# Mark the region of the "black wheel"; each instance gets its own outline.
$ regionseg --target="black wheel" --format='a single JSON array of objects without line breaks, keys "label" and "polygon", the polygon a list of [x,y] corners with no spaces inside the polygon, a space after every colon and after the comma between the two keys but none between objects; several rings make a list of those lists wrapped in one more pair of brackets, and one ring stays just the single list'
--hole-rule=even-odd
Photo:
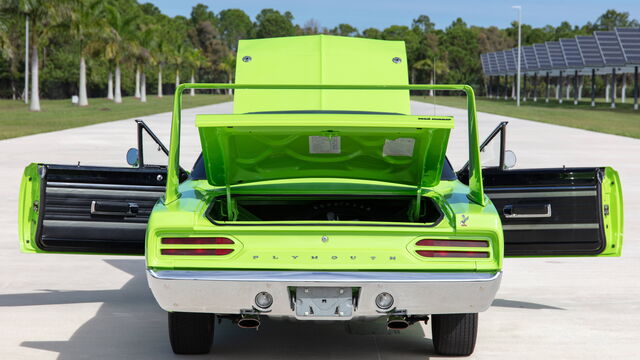
[{"label": "black wheel", "polygon": [[168,312],[168,320],[170,343],[175,354],[205,354],[209,353],[213,341],[214,321],[214,314],[198,313]]},{"label": "black wheel", "polygon": [[478,317],[478,313],[467,313],[465,314],[448,314],[432,315],[431,322],[433,341],[436,353],[441,355],[458,356],[467,356],[473,353],[477,337]]}]

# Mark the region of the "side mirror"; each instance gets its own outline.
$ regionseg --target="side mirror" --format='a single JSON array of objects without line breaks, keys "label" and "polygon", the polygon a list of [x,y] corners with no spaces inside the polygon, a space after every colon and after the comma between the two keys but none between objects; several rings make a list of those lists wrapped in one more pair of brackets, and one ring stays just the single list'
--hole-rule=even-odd
[{"label": "side mirror", "polygon": [[137,167],[139,164],[138,159],[139,161],[139,153],[137,148],[131,148],[127,151],[126,156],[126,160],[128,164],[132,166]]},{"label": "side mirror", "polygon": [[517,160],[515,153],[511,150],[506,150],[504,154],[504,169],[509,169],[513,168],[516,164]]}]

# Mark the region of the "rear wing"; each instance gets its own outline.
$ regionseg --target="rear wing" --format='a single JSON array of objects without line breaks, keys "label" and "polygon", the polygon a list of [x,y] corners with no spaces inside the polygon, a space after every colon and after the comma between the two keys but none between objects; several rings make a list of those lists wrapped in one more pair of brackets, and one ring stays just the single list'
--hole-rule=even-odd
[{"label": "rear wing", "polygon": [[239,89],[298,90],[361,90],[365,91],[394,90],[425,90],[448,91],[464,91],[467,98],[468,124],[469,162],[469,193],[467,197],[478,205],[485,206],[479,150],[479,145],[476,108],[474,91],[472,87],[467,85],[329,85],[323,84],[319,85],[271,84],[236,84],[214,83],[186,83],[178,86],[175,91],[173,112],[172,119],[166,190],[164,201],[166,205],[173,202],[179,198],[179,157],[182,99],[183,91],[189,89]]}]

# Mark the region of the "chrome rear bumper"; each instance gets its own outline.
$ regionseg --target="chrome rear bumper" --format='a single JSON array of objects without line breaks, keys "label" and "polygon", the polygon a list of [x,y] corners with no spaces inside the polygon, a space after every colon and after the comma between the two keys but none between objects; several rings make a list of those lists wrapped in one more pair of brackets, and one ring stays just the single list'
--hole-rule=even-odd
[{"label": "chrome rear bumper", "polygon": [[482,273],[390,272],[323,272],[301,271],[193,271],[165,270],[161,271],[147,270],[147,274],[149,285],[159,305],[167,311],[194,312],[203,312],[221,314],[238,314],[256,311],[254,300],[257,293],[264,291],[269,292],[273,297],[273,305],[263,313],[269,316],[297,317],[292,298],[295,288],[302,287],[348,287],[357,289],[357,296],[352,317],[384,316],[385,312],[381,311],[375,304],[375,297],[382,292],[387,292],[394,297],[394,311],[414,315],[457,313],[472,313],[484,311],[490,306],[499,287],[502,273]]}]

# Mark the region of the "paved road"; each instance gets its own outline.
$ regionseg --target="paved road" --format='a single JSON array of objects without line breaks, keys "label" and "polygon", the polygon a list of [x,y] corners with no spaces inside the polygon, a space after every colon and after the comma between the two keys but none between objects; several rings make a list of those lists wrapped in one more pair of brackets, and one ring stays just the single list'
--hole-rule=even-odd
[{"label": "paved road", "polygon": [[[150,359],[173,358],[167,336],[165,313],[155,304],[144,278],[144,260],[140,258],[67,255],[32,255],[19,253],[17,242],[17,196],[22,168],[30,162],[107,165],[123,165],[125,151],[136,143],[134,121],[126,120],[50,133],[0,141],[0,197],[5,200],[0,205],[0,359]],[[509,120],[508,143],[518,156],[518,167],[583,166],[611,165],[620,171],[624,188],[626,213],[626,241],[622,258],[509,259],[505,263],[503,283],[491,310],[481,314],[479,339],[473,359],[540,359],[551,358],[574,359],[629,359],[638,357],[636,350],[640,335],[640,226],[636,220],[640,215],[640,140],[485,114],[480,114],[480,132],[482,137],[501,121]],[[214,357],[218,359],[245,358],[377,358],[434,359],[429,326],[418,325],[401,332],[387,332],[381,322],[346,325],[265,321],[259,331],[241,330],[225,322],[216,329]],[[184,142],[183,165],[190,166],[199,147],[193,122],[194,113],[230,112],[230,103],[187,110],[183,134]],[[457,116],[449,154],[455,165],[461,165],[466,156],[465,111],[438,106],[437,113]],[[165,113],[144,118],[164,141],[168,140],[170,114]],[[414,112],[433,114],[431,105],[414,103]]]}]

